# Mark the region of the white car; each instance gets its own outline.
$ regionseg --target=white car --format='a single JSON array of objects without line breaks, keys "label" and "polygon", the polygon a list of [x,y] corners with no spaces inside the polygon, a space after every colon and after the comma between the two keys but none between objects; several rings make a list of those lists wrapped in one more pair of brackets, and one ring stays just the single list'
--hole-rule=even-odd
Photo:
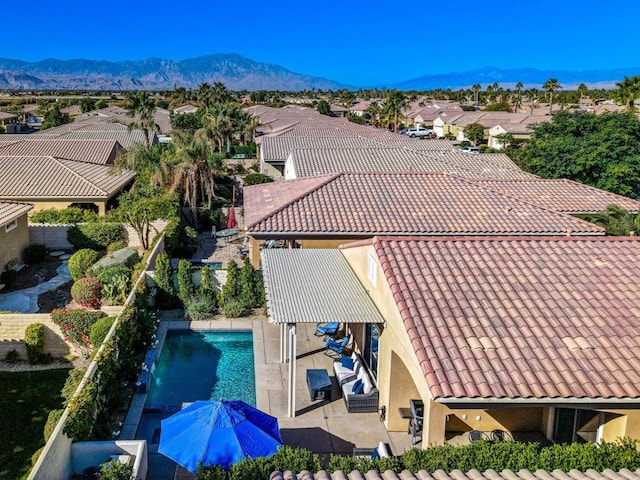
[{"label": "white car", "polygon": [[405,133],[407,135],[411,137],[431,136],[434,133],[433,130],[428,129],[424,127],[417,127],[413,128],[409,128]]},{"label": "white car", "polygon": [[478,148],[474,147],[466,146],[461,149],[461,152],[464,153],[474,154],[478,154],[480,153]]}]

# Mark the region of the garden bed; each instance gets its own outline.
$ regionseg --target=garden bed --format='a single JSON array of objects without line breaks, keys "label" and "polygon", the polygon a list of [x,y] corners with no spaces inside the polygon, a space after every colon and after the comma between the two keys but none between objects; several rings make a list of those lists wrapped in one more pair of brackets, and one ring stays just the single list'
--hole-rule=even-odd
[{"label": "garden bed", "polygon": [[73,280],[62,285],[55,290],[43,293],[38,298],[38,304],[39,308],[38,313],[49,313],[55,309],[59,308],[63,308],[67,306],[71,303],[71,296],[70,291],[73,284]]},{"label": "garden bed", "polygon": [[32,287],[51,279],[58,274],[56,270],[63,263],[59,258],[47,256],[42,262],[27,265],[18,272],[15,280],[11,286],[6,286],[0,293],[5,293]]}]

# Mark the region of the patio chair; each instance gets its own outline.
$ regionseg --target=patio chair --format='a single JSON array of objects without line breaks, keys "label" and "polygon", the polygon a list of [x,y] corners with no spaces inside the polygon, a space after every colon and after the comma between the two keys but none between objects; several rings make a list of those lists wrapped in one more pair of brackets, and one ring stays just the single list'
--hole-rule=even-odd
[{"label": "patio chair", "polygon": [[414,399],[410,399],[410,409],[412,417],[410,422],[409,429],[409,433],[411,433],[412,438],[411,440],[413,446],[418,442],[418,437],[422,440],[423,423],[424,409],[424,403],[420,400]]},{"label": "patio chair", "polygon": [[478,430],[471,430],[468,435],[469,437],[469,441],[472,443],[479,441],[484,441],[488,440],[488,438],[485,432]]},{"label": "patio chair", "polygon": [[350,335],[346,335],[341,342],[339,342],[331,338],[327,340],[325,345],[326,349],[324,353],[329,356],[339,356],[343,354],[349,343],[350,339]]},{"label": "patio chair", "polygon": [[512,440],[512,438],[509,432],[503,430],[497,429],[490,431],[490,439],[492,442],[505,441]]},{"label": "patio chair", "polygon": [[329,322],[323,326],[319,323],[317,324],[315,333],[313,334],[316,336],[324,336],[325,340],[329,337],[333,337],[337,332],[339,328],[340,324],[339,322]]}]

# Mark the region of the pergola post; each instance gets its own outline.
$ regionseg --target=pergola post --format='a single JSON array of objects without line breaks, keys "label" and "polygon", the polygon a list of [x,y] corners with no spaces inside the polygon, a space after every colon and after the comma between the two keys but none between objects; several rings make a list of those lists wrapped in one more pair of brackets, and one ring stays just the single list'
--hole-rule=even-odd
[{"label": "pergola post", "polygon": [[286,363],[287,359],[286,354],[287,356],[287,324],[283,323],[279,324],[280,330],[280,363]]},{"label": "pergola post", "polygon": [[289,359],[288,382],[288,417],[295,417],[295,410],[296,374],[296,323],[288,323],[288,354]]}]

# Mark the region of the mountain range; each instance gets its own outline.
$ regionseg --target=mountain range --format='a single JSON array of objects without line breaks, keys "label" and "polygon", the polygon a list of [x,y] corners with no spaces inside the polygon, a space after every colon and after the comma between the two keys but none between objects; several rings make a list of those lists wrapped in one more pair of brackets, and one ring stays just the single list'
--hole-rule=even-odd
[{"label": "mountain range", "polygon": [[236,54],[214,54],[179,61],[157,58],[135,61],[98,61],[82,59],[68,60],[46,59],[36,62],[29,62],[0,58],[0,89],[33,90],[170,90],[177,86],[188,88],[196,88],[203,82],[213,83],[222,82],[231,90],[277,90],[296,91],[313,88],[320,89],[340,89],[343,85],[327,79],[294,73],[278,65],[257,62]]},{"label": "mountain range", "polygon": [[[39,90],[169,90],[175,87],[196,88],[202,83],[222,82],[231,90],[273,90],[296,91],[300,90],[354,88],[329,79],[295,73],[279,65],[256,62],[237,54],[214,54],[179,61],[159,58],[152,58],[136,61],[98,61],[82,59],[68,60],[49,59],[33,62],[0,58],[0,89]],[[385,86],[405,90],[459,89],[478,84],[484,87],[497,82],[504,87],[511,87],[521,81],[526,87],[539,87],[550,78],[556,78],[564,88],[574,88],[582,82],[591,87],[612,88],[626,76],[640,75],[640,68],[574,71],[542,70],[532,68],[504,69],[496,67],[487,67],[479,69],[445,74],[430,74]]]}]

